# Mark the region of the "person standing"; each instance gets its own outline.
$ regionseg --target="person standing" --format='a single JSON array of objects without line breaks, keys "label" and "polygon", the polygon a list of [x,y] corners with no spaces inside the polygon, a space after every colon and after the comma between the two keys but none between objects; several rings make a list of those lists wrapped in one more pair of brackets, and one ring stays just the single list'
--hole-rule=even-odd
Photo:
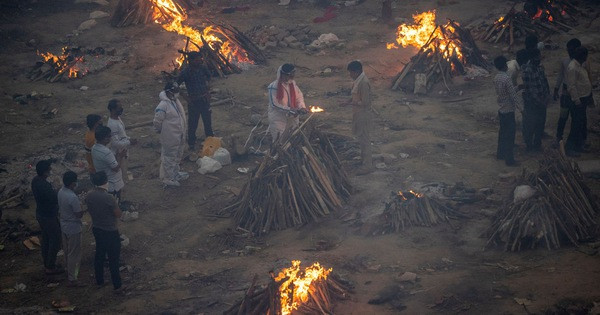
[{"label": "person standing", "polygon": [[184,81],[189,98],[188,103],[188,143],[190,150],[194,150],[197,137],[196,133],[200,116],[202,117],[204,132],[206,137],[213,137],[214,133],[212,127],[212,113],[210,105],[210,90],[208,85],[211,75],[209,71],[203,64],[200,52],[190,52],[188,55],[188,64],[181,72],[176,81],[179,85]]},{"label": "person standing", "polygon": [[155,130],[160,134],[161,148],[161,163],[159,177],[165,186],[180,186],[179,181],[187,179],[190,174],[180,171],[180,165],[183,154],[185,139],[185,113],[183,107],[178,99],[179,91],[178,87],[173,83],[168,83],[159,95],[160,102],[156,108],[153,123]]},{"label": "person standing", "polygon": [[122,283],[119,271],[119,264],[121,244],[120,235],[117,226],[117,219],[120,218],[122,213],[115,199],[111,194],[107,193],[108,183],[108,179],[105,171],[97,171],[92,177],[92,183],[96,186],[87,195],[85,199],[85,203],[92,219],[92,229],[96,244],[96,248],[94,261],[95,279],[97,285],[104,285],[104,262],[108,256],[109,268],[114,289],[118,290],[122,288]]},{"label": "person standing", "polygon": [[592,92],[592,86],[587,72],[582,65],[586,62],[588,55],[588,49],[582,46],[575,49],[573,56],[573,60],[569,63],[566,76],[567,91],[573,104],[571,129],[566,144],[567,154],[571,156],[578,156],[581,152],[590,152],[584,148],[587,131],[587,107],[594,107],[594,102]]},{"label": "person standing", "polygon": [[565,79],[568,66],[573,58],[573,54],[576,48],[581,47],[580,39],[574,38],[567,42],[566,47],[568,56],[563,58],[560,62],[560,66],[558,75],[553,92],[553,100],[560,100],[560,112],[557,125],[556,138],[557,143],[563,140],[563,136],[565,127],[572,109],[572,102],[568,93]]},{"label": "person standing", "polygon": [[66,171],[63,176],[63,182],[64,186],[60,189],[57,195],[58,199],[60,223],[62,234],[62,241],[67,272],[68,280],[68,286],[79,286],[78,277],[80,267],[81,255],[82,225],[81,219],[84,213],[81,207],[79,199],[74,191],[77,185],[77,174],[71,171]]},{"label": "person standing", "polygon": [[118,152],[116,156],[108,147],[111,141],[111,129],[104,126],[98,126],[95,132],[96,143],[92,148],[91,152],[94,166],[97,172],[104,171],[108,178],[108,192],[112,194],[120,201],[121,195],[121,191],[124,186],[123,176],[118,161],[120,157]]},{"label": "person standing", "polygon": [[95,173],[95,169],[93,163],[91,152],[92,147],[96,143],[95,134],[94,134],[97,127],[102,125],[102,119],[100,115],[94,114],[89,114],[86,118],[86,122],[88,129],[85,134],[84,141],[84,146],[86,153],[86,160],[88,164],[88,170],[90,174]]},{"label": "person standing", "polygon": [[514,157],[514,144],[516,128],[515,117],[515,109],[520,108],[519,101],[515,87],[511,78],[507,72],[508,68],[507,63],[507,59],[503,56],[499,56],[494,59],[494,64],[498,71],[493,80],[497,98],[497,102],[499,106],[498,113],[500,126],[498,136],[497,159],[504,160],[507,166],[519,166]]},{"label": "person standing", "polygon": [[541,151],[541,144],[546,120],[547,106],[550,97],[548,81],[544,71],[544,67],[541,64],[541,54],[538,48],[528,50],[530,61],[522,66],[522,78],[524,86],[523,97],[524,102],[523,121],[523,130],[524,140],[528,151]]},{"label": "person standing", "polygon": [[61,247],[61,231],[58,216],[59,205],[56,192],[47,180],[51,171],[51,162],[48,160],[41,160],[36,165],[36,171],[37,175],[33,178],[31,186],[36,203],[36,218],[40,226],[41,232],[41,251],[46,275],[52,275],[59,274],[65,271],[56,266],[56,260],[57,254]]},{"label": "person standing", "polygon": [[107,107],[110,113],[110,115],[106,126],[111,129],[111,137],[110,148],[114,155],[121,157],[118,161],[124,178],[123,181],[127,176],[127,169],[129,154],[129,146],[135,143],[126,133],[124,124],[121,117],[124,111],[120,101],[116,99],[109,100],[109,102]]},{"label": "person standing", "polygon": [[269,123],[268,130],[272,137],[273,143],[277,140],[286,128],[296,128],[299,124],[299,114],[306,113],[306,107],[302,93],[294,79],[295,73],[295,66],[291,64],[287,63],[279,67],[277,71],[277,79],[268,85],[268,89],[269,104],[268,111],[268,119]]},{"label": "person standing", "polygon": [[363,70],[362,65],[359,61],[353,61],[348,64],[347,69],[351,78],[354,80],[351,92],[351,99],[341,104],[343,106],[348,105],[352,105],[352,118],[353,116],[352,127],[353,133],[357,138],[359,142],[361,153],[362,167],[358,170],[357,175],[362,175],[367,174],[373,171],[370,133],[373,127],[372,124],[371,89],[369,80]]}]

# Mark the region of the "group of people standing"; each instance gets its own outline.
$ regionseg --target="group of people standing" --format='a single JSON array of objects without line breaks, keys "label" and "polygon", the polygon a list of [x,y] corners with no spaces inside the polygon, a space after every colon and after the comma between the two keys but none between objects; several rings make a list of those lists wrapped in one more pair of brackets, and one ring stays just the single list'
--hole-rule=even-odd
[{"label": "group of people standing", "polygon": [[[43,160],[36,164],[36,175],[32,181],[32,190],[36,203],[36,217],[41,229],[41,251],[46,275],[62,274],[65,270],[56,263],[58,253],[61,248],[61,240],[68,280],[67,285],[72,287],[84,285],[78,281],[82,251],[82,236],[83,228],[82,219],[84,211],[76,192],[78,178],[77,174],[71,171],[65,172],[62,177],[63,186],[57,193],[48,181],[52,168],[51,161]],[[96,244],[94,265],[96,284],[104,285],[104,263],[108,257],[111,278],[114,289],[120,291],[122,286],[119,270],[119,262],[121,242],[120,236],[117,226],[117,219],[122,215],[118,203],[113,195],[108,193],[108,177],[104,171],[97,171],[90,176],[95,188],[88,192],[85,199],[86,208],[92,219],[92,229]]]},{"label": "group of people standing", "polygon": [[[556,143],[559,144],[563,139],[564,131],[569,115],[572,119],[570,132],[565,145],[566,154],[570,156],[578,156],[582,152],[588,152],[585,143],[587,136],[587,107],[595,106],[592,94],[589,66],[587,62],[588,51],[576,37],[566,44],[568,56],[562,60],[559,73],[553,94],[551,97],[548,80],[541,62],[542,58],[537,36],[527,36],[525,43],[525,49],[519,50],[516,54],[516,60],[508,61],[506,57],[500,55],[494,59],[494,64],[498,71],[493,80],[497,96],[500,127],[498,137],[497,158],[505,161],[507,166],[517,166],[518,162],[514,158],[514,146],[516,130],[515,113],[517,109],[522,111],[522,132],[527,151],[541,151],[547,112],[547,107],[552,97],[556,100],[560,97],[560,103],[561,109],[559,117],[556,135]],[[517,79],[520,72],[522,80],[522,85],[517,85]],[[518,90],[522,90],[522,99],[518,97]]]}]

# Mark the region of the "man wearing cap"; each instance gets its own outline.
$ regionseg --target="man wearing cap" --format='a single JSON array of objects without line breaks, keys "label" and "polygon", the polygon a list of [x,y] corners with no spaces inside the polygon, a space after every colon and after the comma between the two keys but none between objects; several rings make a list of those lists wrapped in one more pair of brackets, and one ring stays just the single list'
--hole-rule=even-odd
[{"label": "man wearing cap", "polygon": [[183,154],[185,139],[185,113],[183,107],[178,99],[179,89],[176,83],[168,83],[163,90],[159,93],[160,102],[156,108],[153,123],[155,130],[160,134],[161,150],[161,164],[159,173],[159,177],[165,186],[180,186],[180,180],[184,180],[189,177],[188,173],[180,171],[180,164]]},{"label": "man wearing cap", "polygon": [[188,65],[184,67],[176,81],[179,85],[184,81],[189,96],[188,105],[188,144],[191,150],[193,150],[196,142],[196,132],[200,115],[202,118],[205,136],[210,137],[214,136],[212,125],[210,102],[210,90],[208,84],[212,75],[203,64],[200,53],[196,52],[192,52],[188,54]]}]

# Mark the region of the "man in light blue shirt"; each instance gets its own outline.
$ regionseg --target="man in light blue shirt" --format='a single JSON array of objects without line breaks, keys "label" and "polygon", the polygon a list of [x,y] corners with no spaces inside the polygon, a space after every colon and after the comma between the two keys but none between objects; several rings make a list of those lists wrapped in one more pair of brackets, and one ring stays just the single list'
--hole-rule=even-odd
[{"label": "man in light blue shirt", "polygon": [[62,239],[65,261],[68,277],[68,286],[78,286],[78,275],[80,267],[81,255],[82,225],[81,219],[83,215],[83,211],[78,197],[74,191],[77,184],[77,174],[71,171],[67,171],[63,176],[63,186],[58,193],[59,217],[62,235]]}]

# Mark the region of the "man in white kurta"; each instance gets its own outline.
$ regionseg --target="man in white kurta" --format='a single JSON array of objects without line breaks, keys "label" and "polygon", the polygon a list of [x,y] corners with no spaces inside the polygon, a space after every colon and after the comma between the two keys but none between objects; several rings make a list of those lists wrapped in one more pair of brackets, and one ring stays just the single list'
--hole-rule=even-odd
[{"label": "man in white kurta", "polygon": [[299,123],[298,114],[306,111],[306,106],[304,102],[303,94],[294,80],[295,68],[292,64],[285,64],[278,68],[277,79],[271,83],[268,87],[269,107],[268,112],[269,125],[268,130],[271,134],[273,141],[276,141],[286,128],[293,128],[298,127]]}]

